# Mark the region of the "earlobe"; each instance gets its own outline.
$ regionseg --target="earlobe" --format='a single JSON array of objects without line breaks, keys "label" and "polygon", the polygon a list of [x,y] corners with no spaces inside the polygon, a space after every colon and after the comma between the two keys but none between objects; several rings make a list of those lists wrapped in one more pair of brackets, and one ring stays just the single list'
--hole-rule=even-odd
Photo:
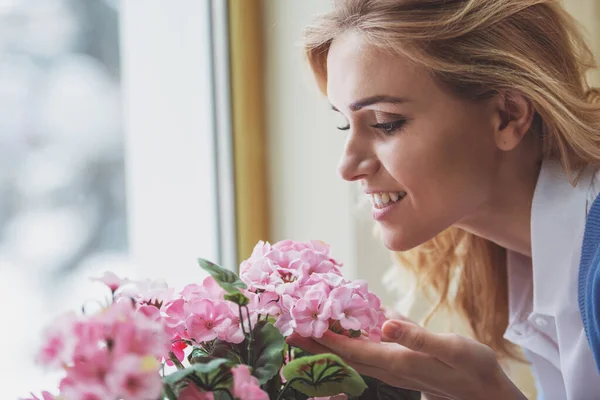
[{"label": "earlobe", "polygon": [[499,119],[495,137],[497,147],[501,150],[506,151],[510,151],[516,148],[521,142],[529,130],[532,124],[534,112],[533,106],[529,100],[519,94],[511,93],[499,94],[499,107],[498,111]]}]

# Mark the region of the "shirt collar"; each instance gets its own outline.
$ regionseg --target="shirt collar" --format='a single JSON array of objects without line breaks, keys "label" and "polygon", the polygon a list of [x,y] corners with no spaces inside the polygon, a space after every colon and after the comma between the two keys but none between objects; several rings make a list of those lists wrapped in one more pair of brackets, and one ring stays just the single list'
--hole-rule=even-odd
[{"label": "shirt collar", "polygon": [[559,306],[560,298],[559,294],[570,272],[577,274],[582,236],[585,225],[588,199],[593,174],[588,171],[583,172],[576,186],[572,185],[560,162],[552,160],[545,160],[542,166],[533,197],[531,216],[531,239],[534,289],[533,287],[533,312],[543,314],[554,315]]}]

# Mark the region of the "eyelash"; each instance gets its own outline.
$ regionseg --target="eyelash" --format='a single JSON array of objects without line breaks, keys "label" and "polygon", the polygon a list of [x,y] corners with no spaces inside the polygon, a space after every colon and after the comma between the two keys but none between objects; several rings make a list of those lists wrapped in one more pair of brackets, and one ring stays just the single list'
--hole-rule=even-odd
[{"label": "eyelash", "polygon": [[[398,120],[393,122],[383,123],[379,123],[371,125],[370,126],[377,129],[381,130],[384,134],[388,135],[392,134],[403,127],[407,120]],[[345,126],[339,127],[337,128],[342,131],[351,129],[349,124]]]}]

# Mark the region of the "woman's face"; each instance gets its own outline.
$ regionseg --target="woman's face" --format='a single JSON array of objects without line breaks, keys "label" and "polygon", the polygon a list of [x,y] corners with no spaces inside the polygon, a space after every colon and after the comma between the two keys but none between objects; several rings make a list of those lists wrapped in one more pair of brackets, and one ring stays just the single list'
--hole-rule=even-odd
[{"label": "woman's face", "polygon": [[328,56],[328,97],[333,107],[345,117],[345,126],[341,126],[348,138],[339,165],[339,174],[347,181],[360,181],[365,192],[374,201],[373,216],[380,224],[385,245],[392,250],[407,250],[425,242],[447,228],[478,214],[490,202],[502,152],[496,144],[495,133],[498,122],[497,113],[491,101],[470,102],[458,98],[432,79],[425,69],[411,65],[399,56],[386,53],[364,42],[358,34],[349,33],[337,39],[332,43]]}]

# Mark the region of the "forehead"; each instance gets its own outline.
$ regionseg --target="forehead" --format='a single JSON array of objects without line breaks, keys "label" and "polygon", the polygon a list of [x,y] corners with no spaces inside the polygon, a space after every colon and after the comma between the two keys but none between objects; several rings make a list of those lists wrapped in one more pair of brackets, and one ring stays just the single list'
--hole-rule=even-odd
[{"label": "forehead", "polygon": [[420,93],[424,93],[436,89],[433,80],[424,68],[413,64],[400,55],[386,51],[368,43],[357,33],[349,32],[333,40],[330,47],[327,60],[327,92],[331,103],[341,108],[358,99],[378,95],[394,95],[413,98]]}]

